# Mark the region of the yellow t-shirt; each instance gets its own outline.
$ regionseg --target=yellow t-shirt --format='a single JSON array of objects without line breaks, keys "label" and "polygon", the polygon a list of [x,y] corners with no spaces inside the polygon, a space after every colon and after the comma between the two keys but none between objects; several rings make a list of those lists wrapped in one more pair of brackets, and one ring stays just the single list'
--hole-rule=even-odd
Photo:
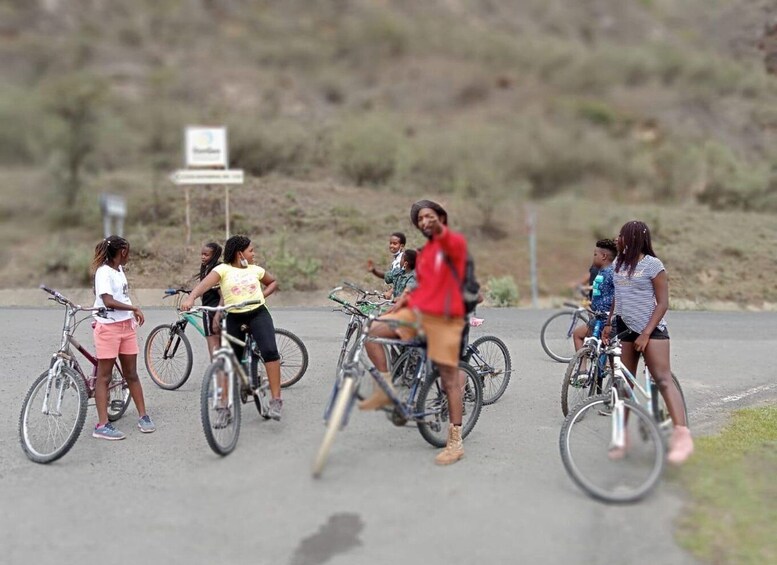
[{"label": "yellow t-shirt", "polygon": [[[265,276],[265,269],[255,265],[250,265],[245,268],[236,268],[222,263],[212,270],[220,275],[220,290],[226,306],[237,304],[249,300],[261,300],[263,305],[265,301],[260,281]],[[257,308],[262,305],[253,305],[248,307],[238,309],[230,311],[239,313],[248,312]]]}]

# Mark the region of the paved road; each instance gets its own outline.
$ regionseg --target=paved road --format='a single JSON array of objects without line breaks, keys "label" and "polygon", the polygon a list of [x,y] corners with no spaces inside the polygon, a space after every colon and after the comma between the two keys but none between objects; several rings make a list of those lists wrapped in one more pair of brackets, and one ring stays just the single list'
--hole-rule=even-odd
[{"label": "paved road", "polygon": [[[136,431],[133,407],[118,426],[129,435],[124,442],[97,442],[85,432],[66,458],[46,467],[28,462],[18,445],[16,424],[23,395],[32,381],[47,365],[48,354],[58,346],[61,310],[53,309],[0,309],[0,341],[6,345],[0,367],[0,564],[109,563],[265,564],[464,563],[642,563],[652,561],[677,564],[693,562],[672,541],[673,521],[683,501],[672,481],[664,481],[655,494],[637,506],[611,507],[589,500],[567,479],[558,454],[560,380],[564,367],[547,359],[538,344],[538,331],[549,311],[485,310],[486,324],[472,334],[494,333],[508,342],[517,372],[502,401],[485,410],[466,445],[466,459],[448,469],[433,466],[434,451],[412,427],[395,428],[380,414],[356,414],[347,430],[339,436],[322,480],[312,480],[309,467],[324,430],[320,420],[345,319],[326,309],[275,309],[276,324],[299,333],[309,348],[311,364],[305,379],[287,391],[284,418],[280,423],[264,422],[246,408],[239,447],[229,458],[219,458],[208,449],[200,428],[198,394],[204,363],[204,343],[196,338],[193,377],[177,392],[161,391],[143,375],[147,401],[159,432],[145,436]],[[773,351],[777,314],[671,313],[673,367],[685,389],[693,423],[701,430],[733,407],[776,390],[775,372],[769,351]],[[148,310],[142,337],[155,325],[171,318],[168,310]],[[89,409],[86,430],[95,420],[94,408]]]}]

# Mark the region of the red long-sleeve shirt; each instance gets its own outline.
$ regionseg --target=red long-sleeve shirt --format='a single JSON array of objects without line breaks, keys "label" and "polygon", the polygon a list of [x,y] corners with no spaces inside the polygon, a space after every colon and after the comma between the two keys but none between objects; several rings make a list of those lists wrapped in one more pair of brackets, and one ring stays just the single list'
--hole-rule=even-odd
[{"label": "red long-sleeve shirt", "polygon": [[[452,317],[464,317],[465,313],[460,286],[460,282],[464,276],[467,253],[467,243],[463,235],[444,227],[442,233],[433,237],[419,252],[416,262],[416,273],[417,287],[409,294],[409,306],[427,314]],[[458,280],[455,278],[446,256],[456,269]]]}]

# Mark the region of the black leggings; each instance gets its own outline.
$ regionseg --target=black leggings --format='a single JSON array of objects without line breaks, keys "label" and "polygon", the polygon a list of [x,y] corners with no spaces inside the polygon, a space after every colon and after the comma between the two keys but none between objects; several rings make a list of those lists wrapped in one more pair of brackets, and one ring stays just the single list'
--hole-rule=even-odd
[{"label": "black leggings", "polygon": [[[273,320],[267,308],[263,305],[246,313],[231,313],[227,315],[226,324],[228,334],[242,341],[245,335],[240,326],[247,325],[265,362],[272,362],[280,359],[276,344]],[[244,348],[233,343],[232,346],[238,359],[242,359]]]}]

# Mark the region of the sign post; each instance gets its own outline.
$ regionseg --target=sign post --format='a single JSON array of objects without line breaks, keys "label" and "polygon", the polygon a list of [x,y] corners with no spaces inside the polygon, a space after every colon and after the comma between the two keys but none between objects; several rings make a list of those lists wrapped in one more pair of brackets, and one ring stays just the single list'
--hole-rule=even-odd
[{"label": "sign post", "polygon": [[[108,194],[102,194],[100,198],[100,205],[103,216],[104,236],[106,238],[113,234],[123,237],[124,218],[126,217],[126,202],[123,196]],[[114,221],[117,226],[114,232],[111,227]]]},{"label": "sign post", "polygon": [[536,221],[536,211],[533,206],[527,204],[526,211],[526,224],[529,237],[530,269],[532,302],[532,306],[535,310],[539,307],[538,294],[537,260]]},{"label": "sign post", "polygon": [[225,239],[230,237],[230,223],[229,184],[244,184],[244,174],[241,169],[228,169],[227,131],[226,127],[212,127],[190,126],[184,129],[184,143],[185,169],[181,169],[171,174],[170,179],[175,185],[184,186],[186,210],[186,246],[191,244],[190,201],[190,185],[216,185],[220,184],[225,186]]}]

